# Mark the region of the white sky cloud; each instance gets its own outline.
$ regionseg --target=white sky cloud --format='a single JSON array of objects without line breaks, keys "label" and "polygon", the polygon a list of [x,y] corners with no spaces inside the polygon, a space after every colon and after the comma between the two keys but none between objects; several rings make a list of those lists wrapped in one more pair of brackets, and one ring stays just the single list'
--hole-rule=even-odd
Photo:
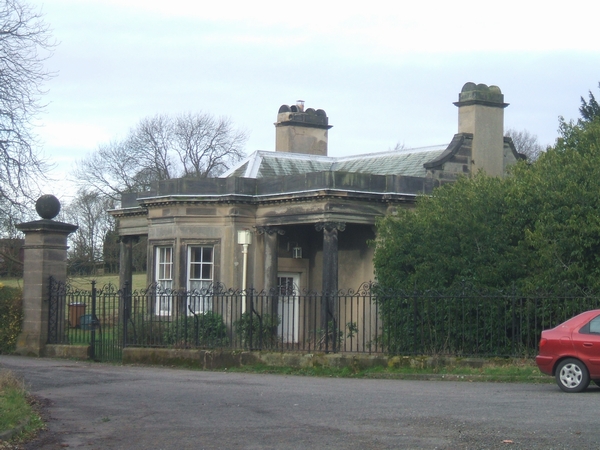
[{"label": "white sky cloud", "polygon": [[457,111],[452,104],[466,81],[499,85],[511,106],[505,110],[506,128],[527,129],[547,145],[555,139],[559,114],[571,119],[578,116],[579,97],[596,90],[600,76],[600,55],[596,27],[586,25],[600,14],[600,4],[575,0],[557,7],[536,1],[508,1],[491,5],[473,1],[445,2],[343,2],[306,1],[302,2],[246,1],[196,2],[189,0],[36,0],[60,44],[47,66],[59,74],[49,85],[47,113],[40,118],[46,125],[39,131],[47,153],[63,160],[74,159],[112,139],[121,137],[143,117],[160,113],[175,113],[200,110],[228,117],[251,134],[247,150],[273,149],[275,116],[279,106],[303,98],[308,106],[326,110],[334,127],[330,132],[330,155],[343,155],[387,150],[398,142],[415,147],[449,142],[456,131]]}]

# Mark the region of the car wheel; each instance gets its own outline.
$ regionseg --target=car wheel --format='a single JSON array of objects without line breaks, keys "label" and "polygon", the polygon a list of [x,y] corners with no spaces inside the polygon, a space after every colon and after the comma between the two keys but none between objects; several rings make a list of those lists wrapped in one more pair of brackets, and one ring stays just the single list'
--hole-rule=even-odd
[{"label": "car wheel", "polygon": [[561,361],[556,370],[556,381],[561,390],[565,392],[582,392],[588,387],[590,380],[587,368],[580,360],[569,358]]}]

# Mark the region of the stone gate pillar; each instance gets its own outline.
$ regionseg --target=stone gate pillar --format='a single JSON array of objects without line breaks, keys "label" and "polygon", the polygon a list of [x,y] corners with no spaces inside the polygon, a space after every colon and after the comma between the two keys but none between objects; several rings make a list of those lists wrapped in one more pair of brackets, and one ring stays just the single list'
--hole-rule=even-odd
[{"label": "stone gate pillar", "polygon": [[65,282],[67,272],[67,238],[69,234],[77,230],[78,226],[52,220],[60,212],[60,204],[57,198],[51,195],[44,195],[37,200],[36,209],[42,219],[17,225],[17,228],[25,234],[24,258],[23,293],[23,312],[24,316],[21,334],[17,338],[16,354],[35,356],[43,356],[48,337],[49,279],[52,275],[57,281]]}]

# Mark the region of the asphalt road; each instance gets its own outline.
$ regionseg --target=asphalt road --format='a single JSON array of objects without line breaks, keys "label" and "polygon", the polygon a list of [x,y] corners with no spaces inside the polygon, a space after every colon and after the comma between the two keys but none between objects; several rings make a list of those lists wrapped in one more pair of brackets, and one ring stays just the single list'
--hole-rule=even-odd
[{"label": "asphalt road", "polygon": [[206,372],[167,368],[122,366],[61,360],[0,356],[0,367],[10,369],[24,377],[32,393],[42,399],[49,417],[48,430],[26,448],[44,449],[73,448],[100,449],[472,449],[600,449],[596,412],[600,401],[600,389],[592,387],[584,394],[564,394],[554,385],[386,380],[366,380]]}]

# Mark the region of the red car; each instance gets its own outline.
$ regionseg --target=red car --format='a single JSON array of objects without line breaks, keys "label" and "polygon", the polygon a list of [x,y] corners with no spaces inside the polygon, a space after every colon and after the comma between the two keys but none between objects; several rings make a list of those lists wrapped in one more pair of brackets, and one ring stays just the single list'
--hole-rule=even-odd
[{"label": "red car", "polygon": [[541,372],[546,374],[555,376],[558,385],[564,392],[581,392],[587,388],[591,380],[600,387],[600,309],[583,312],[552,329],[543,331],[539,345],[539,353],[536,358],[536,362]]}]

